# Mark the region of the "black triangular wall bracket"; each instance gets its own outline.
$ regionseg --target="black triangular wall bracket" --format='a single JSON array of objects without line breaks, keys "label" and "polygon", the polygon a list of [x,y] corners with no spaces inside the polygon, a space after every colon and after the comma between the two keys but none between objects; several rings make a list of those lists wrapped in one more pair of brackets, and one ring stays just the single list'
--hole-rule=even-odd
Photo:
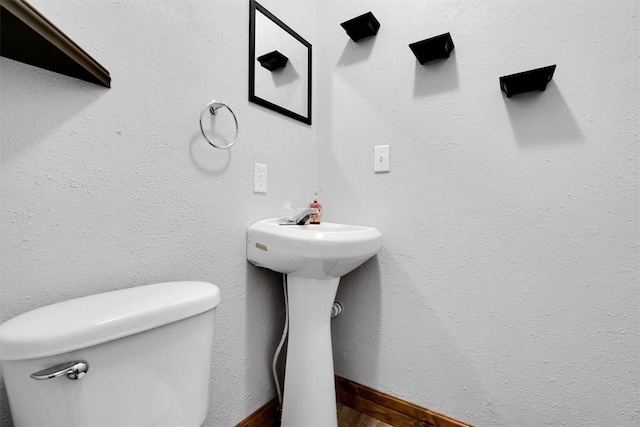
[{"label": "black triangular wall bracket", "polygon": [[549,66],[509,75],[505,76],[499,78],[501,89],[506,95],[509,98],[514,95],[536,90],[543,91],[546,89],[548,83],[552,80],[556,65]]},{"label": "black triangular wall bracket", "polygon": [[452,39],[450,33],[445,33],[440,35],[410,44],[408,45],[421,65],[429,61],[438,59],[449,58],[454,48],[454,44]]},{"label": "black triangular wall bracket", "polygon": [[377,34],[380,28],[380,24],[371,11],[364,14],[344,22],[340,24],[345,30],[351,39],[356,42],[364,38],[372,36]]},{"label": "black triangular wall bracket", "polygon": [[277,50],[273,51],[258,57],[257,60],[261,65],[263,67],[270,71],[274,71],[285,67],[288,61],[287,57]]}]

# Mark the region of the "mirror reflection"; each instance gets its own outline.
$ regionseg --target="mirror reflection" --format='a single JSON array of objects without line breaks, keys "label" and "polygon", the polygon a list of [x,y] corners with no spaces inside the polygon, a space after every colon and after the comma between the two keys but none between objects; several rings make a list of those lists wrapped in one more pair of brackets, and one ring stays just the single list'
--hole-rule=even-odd
[{"label": "mirror reflection", "polygon": [[300,121],[311,124],[311,45],[304,39],[276,17],[255,1],[251,0],[249,73],[250,85],[249,100]]}]

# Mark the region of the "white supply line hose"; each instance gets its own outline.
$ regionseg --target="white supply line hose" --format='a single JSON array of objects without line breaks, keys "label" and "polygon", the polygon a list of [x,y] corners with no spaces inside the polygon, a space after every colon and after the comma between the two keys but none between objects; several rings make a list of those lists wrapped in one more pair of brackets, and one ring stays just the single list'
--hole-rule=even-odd
[{"label": "white supply line hose", "polygon": [[276,365],[281,351],[287,336],[288,332],[288,323],[289,311],[288,307],[287,286],[287,281],[286,274],[283,274],[283,288],[284,292],[285,312],[285,320],[283,334],[274,356],[272,366],[272,370],[279,400],[280,408],[282,408],[282,393],[277,373]]}]

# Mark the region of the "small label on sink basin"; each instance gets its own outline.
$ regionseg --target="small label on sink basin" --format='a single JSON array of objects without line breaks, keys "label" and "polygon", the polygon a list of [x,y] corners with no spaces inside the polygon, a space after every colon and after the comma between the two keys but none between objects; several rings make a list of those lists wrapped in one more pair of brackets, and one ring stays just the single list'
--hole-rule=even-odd
[{"label": "small label on sink basin", "polygon": [[257,248],[264,251],[268,251],[268,250],[267,246],[259,243],[257,243],[255,244],[256,248]]}]

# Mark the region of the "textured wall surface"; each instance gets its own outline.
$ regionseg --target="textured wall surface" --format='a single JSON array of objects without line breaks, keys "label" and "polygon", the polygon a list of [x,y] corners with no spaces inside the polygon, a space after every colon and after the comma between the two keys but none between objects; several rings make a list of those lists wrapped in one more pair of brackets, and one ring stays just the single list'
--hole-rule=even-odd
[{"label": "textured wall surface", "polygon": [[[1,245],[0,322],[46,304],[95,293],[163,281],[194,280],[212,281],[221,288],[222,302],[218,307],[213,364],[211,407],[207,425],[232,426],[276,395],[270,376],[270,359],[279,338],[283,320],[280,276],[247,264],[245,254],[246,227],[257,219],[279,215],[283,201],[309,199],[316,184],[315,129],[247,102],[249,1],[56,1],[32,0],[32,4],[111,72],[113,88],[107,89],[0,57],[1,134],[0,193],[2,202]],[[229,151],[212,149],[201,136],[197,121],[201,110],[213,98],[227,102],[234,110],[240,123],[240,139]],[[264,2],[265,6],[314,44],[315,32],[315,2]],[[253,195],[253,162],[268,164],[268,195]],[[216,130],[229,138],[231,119],[222,112]],[[2,390],[2,425],[10,425],[6,396]]]},{"label": "textured wall surface", "polygon": [[[344,305],[345,312],[334,320],[334,346],[337,374],[481,426],[638,426],[639,285],[638,186],[639,13],[637,1],[411,1],[373,2],[324,0],[318,10],[318,124],[319,182],[326,220],[377,226],[383,234],[383,248],[377,258],[341,281],[337,299]],[[556,75],[545,92],[506,99],[500,92],[498,77],[557,63]],[[420,66],[406,45],[447,31],[451,32],[456,48],[448,60]],[[350,41],[338,23],[371,10],[382,24],[378,35],[357,44]],[[391,171],[387,174],[373,174],[373,145],[391,144]]]},{"label": "textured wall surface", "polygon": [[[79,296],[166,280],[206,280],[220,285],[223,299],[217,314],[209,425],[231,426],[274,396],[268,366],[282,322],[279,276],[247,265],[245,258],[245,229],[255,219],[277,215],[283,202],[305,203],[318,178],[326,220],[377,226],[384,234],[382,253],[342,281],[338,295],[346,311],[334,321],[334,348],[337,374],[479,425],[508,426],[638,426],[638,127],[638,5],[636,1],[397,1],[391,2],[321,1],[261,1],[263,5],[315,45],[317,86],[313,128],[247,103],[248,1],[31,1],[34,5],[111,71],[114,86],[110,90],[0,58],[0,195],[2,199],[0,321],[46,304]],[[213,150],[200,136],[197,121],[201,108],[214,97],[230,104],[240,120],[241,140],[229,151]],[[498,87],[499,76],[556,63],[559,67],[546,92],[505,99]],[[421,67],[406,44],[450,31],[456,47],[450,59]],[[383,25],[377,37],[354,44],[338,24],[371,9]],[[391,173],[372,174],[373,145],[391,144]],[[269,165],[268,195],[252,194],[253,162]],[[1,425],[10,425],[3,391]]]}]

